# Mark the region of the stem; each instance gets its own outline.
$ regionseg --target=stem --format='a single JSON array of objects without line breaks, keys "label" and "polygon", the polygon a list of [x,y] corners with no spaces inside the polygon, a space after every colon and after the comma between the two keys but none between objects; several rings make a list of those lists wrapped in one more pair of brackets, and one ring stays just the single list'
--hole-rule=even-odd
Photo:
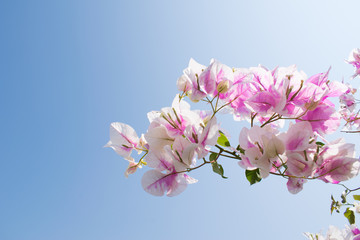
[{"label": "stem", "polygon": [[353,189],[351,189],[347,187],[343,184],[337,184],[343,186],[346,190],[346,196],[347,196],[352,192],[360,190],[360,187]]},{"label": "stem", "polygon": [[270,123],[278,120],[282,118],[281,117],[279,114],[275,113],[266,121],[266,122],[261,125],[261,128]]},{"label": "stem", "polygon": [[233,156],[237,159],[241,160],[241,157],[237,155],[238,154],[234,151],[232,152],[225,149],[218,145],[215,145],[215,147],[216,147],[222,152],[224,152],[229,154]]},{"label": "stem", "polygon": [[231,156],[216,152],[212,151],[209,152],[211,153],[215,153],[220,155],[221,156],[234,159],[241,160],[237,157]]},{"label": "stem", "polygon": [[213,107],[212,101],[214,100],[210,100],[207,96],[206,99],[208,101],[204,101],[210,103],[211,107],[213,112],[215,112],[214,105]]}]

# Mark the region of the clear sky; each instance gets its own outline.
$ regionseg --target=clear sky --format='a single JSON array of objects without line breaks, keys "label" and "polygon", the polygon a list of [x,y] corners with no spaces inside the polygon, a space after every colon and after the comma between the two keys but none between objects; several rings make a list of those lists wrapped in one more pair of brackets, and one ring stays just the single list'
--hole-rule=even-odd
[{"label": "clear sky", "polygon": [[[228,159],[222,161],[227,179],[222,179],[206,167],[190,174],[200,182],[189,186],[185,192],[174,198],[152,196],[143,191],[140,183],[143,170],[125,179],[123,174],[128,163],[110,149],[102,148],[109,139],[109,124],[114,121],[130,124],[140,133],[148,128],[147,112],[169,106],[176,92],[176,81],[192,57],[206,66],[212,57],[232,67],[249,67],[261,64],[270,68],[295,64],[309,76],[332,67],[330,79],[336,80],[349,79],[354,69],[343,62],[351,50],[360,46],[359,15],[360,1],[316,0],[198,1],[194,0],[168,1],[63,0],[53,1],[2,0],[0,4],[0,102],[1,106],[0,197],[0,240],[7,240],[85,240],[194,239],[277,239],[304,239],[301,232],[325,230],[330,224],[342,227],[347,223],[340,214],[329,216],[330,195],[339,196],[343,188],[320,182],[308,182],[300,194],[292,195],[286,190],[286,180],[271,176],[255,186],[250,187],[244,176],[244,170]],[[225,118],[223,127],[232,131],[231,142],[236,142],[242,125]],[[358,144],[360,135],[352,135],[347,138]],[[360,186],[358,178],[348,185]]]}]

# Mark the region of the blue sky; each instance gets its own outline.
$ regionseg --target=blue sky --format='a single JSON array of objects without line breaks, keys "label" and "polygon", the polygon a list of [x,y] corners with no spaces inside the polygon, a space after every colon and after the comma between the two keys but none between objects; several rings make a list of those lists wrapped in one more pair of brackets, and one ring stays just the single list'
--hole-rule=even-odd
[{"label": "blue sky", "polygon": [[[122,175],[128,164],[111,150],[102,148],[109,138],[109,124],[116,120],[132,125],[139,134],[148,128],[147,112],[169,106],[176,92],[176,82],[191,57],[204,64],[215,58],[232,67],[249,67],[261,64],[270,68],[295,64],[309,75],[325,71],[332,65],[330,78],[336,80],[349,79],[354,69],[343,62],[351,50],[360,46],[359,13],[360,2],[327,0],[259,1],[117,1],[105,0],[19,1],[13,0],[0,2],[0,74],[1,129],[0,188],[0,239],[8,240],[107,239],[209,239],[304,239],[301,232],[325,230],[331,224],[341,227],[347,223],[341,215],[329,216],[330,194],[338,196],[343,188],[320,182],[308,182],[301,193],[293,195],[287,192],[285,180],[271,177],[250,188],[244,176],[244,171],[233,162],[224,159],[225,173],[230,179],[224,180],[207,168],[191,173],[200,182],[190,186],[185,192],[174,198],[157,198],[143,192],[140,182],[143,171],[126,178]],[[235,142],[242,125],[224,117],[224,128],[228,128],[233,134],[231,141]],[[347,140],[358,143],[359,135],[350,135]],[[348,184],[358,187],[358,178]]]}]

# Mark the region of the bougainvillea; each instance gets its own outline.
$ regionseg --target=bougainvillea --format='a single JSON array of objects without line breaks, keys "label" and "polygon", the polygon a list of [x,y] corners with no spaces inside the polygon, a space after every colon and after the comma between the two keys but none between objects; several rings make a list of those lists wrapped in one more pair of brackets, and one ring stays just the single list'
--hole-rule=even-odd
[{"label": "bougainvillea", "polygon": [[[213,59],[208,66],[200,64],[191,58],[189,64],[177,81],[177,87],[180,93],[175,96],[171,106],[148,113],[149,126],[147,132],[139,136],[132,127],[123,123],[115,122],[110,125],[110,140],[105,146],[111,148],[130,163],[124,175],[128,176],[145,165],[151,169],[143,174],[142,185],[145,191],[156,196],[175,196],[184,191],[188,185],[198,181],[190,176],[190,172],[210,163],[214,172],[225,178],[223,166],[218,162],[222,158],[230,158],[235,160],[241,168],[245,169],[245,176],[252,185],[271,175],[279,176],[287,179],[287,187],[290,193],[296,194],[302,190],[304,184],[310,180],[321,180],[327,183],[339,184],[358,175],[360,168],[360,161],[355,152],[355,145],[341,138],[330,142],[326,140],[328,135],[337,131],[345,119],[344,132],[360,132],[360,119],[355,96],[356,90],[351,86],[342,82],[330,81],[328,77],[330,70],[308,77],[304,72],[297,70],[296,66],[280,67],[270,70],[262,66],[247,68],[238,68],[230,67]],[[248,121],[248,126],[242,129],[235,145],[231,145],[217,117],[219,113],[231,114],[235,121]],[[306,234],[309,239],[358,239],[359,230],[353,225],[343,231],[331,227],[327,236]],[[347,62],[355,67],[354,78],[360,75],[360,50],[354,48]],[[346,196],[355,190],[347,189],[341,203],[332,198],[332,210],[338,210],[346,201]],[[195,103],[201,101],[207,104],[208,110],[193,110],[187,100]],[[141,154],[137,161],[131,155],[134,150]],[[340,110],[335,107],[335,101],[340,101]],[[349,208],[345,211],[353,214],[356,210]],[[331,238],[334,234],[343,238]]]}]

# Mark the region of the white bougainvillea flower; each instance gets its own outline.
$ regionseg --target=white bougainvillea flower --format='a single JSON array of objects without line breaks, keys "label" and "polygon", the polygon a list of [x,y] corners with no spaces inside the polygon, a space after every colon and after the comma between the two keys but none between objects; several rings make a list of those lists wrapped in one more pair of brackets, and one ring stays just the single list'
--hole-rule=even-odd
[{"label": "white bougainvillea flower", "polygon": [[136,149],[139,144],[140,140],[135,131],[132,127],[126,124],[118,122],[113,122],[110,126],[110,141],[103,147],[110,147],[117,153],[121,156],[130,161],[132,161],[131,160],[130,156],[133,149]]}]

